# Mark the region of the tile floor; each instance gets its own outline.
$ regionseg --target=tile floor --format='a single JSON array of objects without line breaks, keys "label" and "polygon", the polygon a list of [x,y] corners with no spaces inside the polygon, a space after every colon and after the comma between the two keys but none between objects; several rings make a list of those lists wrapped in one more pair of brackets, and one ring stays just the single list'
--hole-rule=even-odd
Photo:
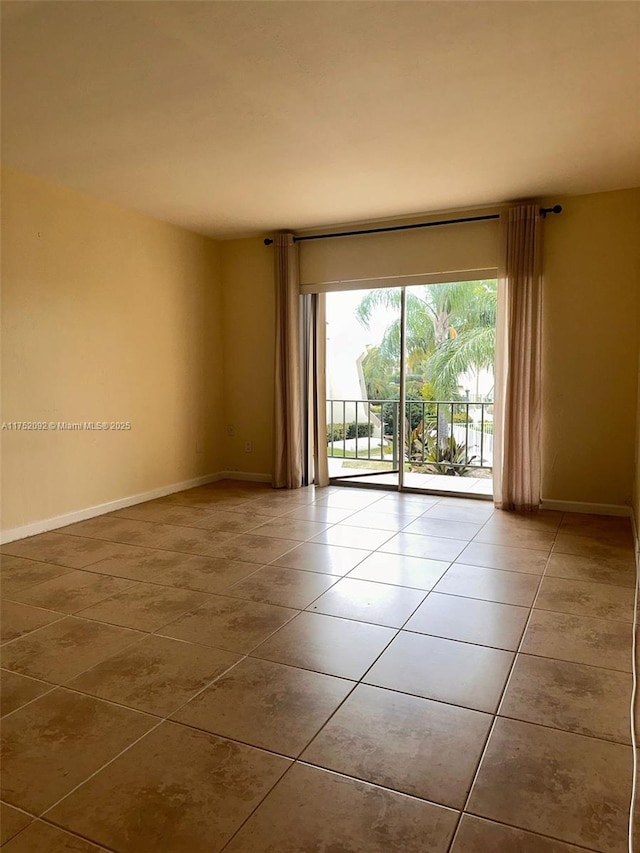
[{"label": "tile floor", "polygon": [[545,512],[530,517],[496,512],[488,502],[332,487],[279,493],[255,484],[226,482],[190,490],[2,547],[2,843],[7,853],[116,851],[120,853],[286,853],[323,850],[398,853],[621,853],[625,852],[632,766],[628,715],[635,572],[629,520]]},{"label": "tile floor", "polygon": [[[484,470],[481,477],[466,476],[462,477],[453,477],[445,475],[404,472],[404,486],[408,489],[422,490],[427,489],[435,493],[443,492],[458,496],[471,495],[493,496],[493,482],[489,471]],[[357,472],[352,465],[353,460],[347,463],[341,458],[329,457],[328,462],[329,477],[338,479],[351,480]],[[365,479],[369,484],[382,485],[392,489],[397,489],[398,481],[398,473],[389,473],[381,472],[373,475],[369,470]],[[360,473],[366,473],[368,468],[361,468]]]}]

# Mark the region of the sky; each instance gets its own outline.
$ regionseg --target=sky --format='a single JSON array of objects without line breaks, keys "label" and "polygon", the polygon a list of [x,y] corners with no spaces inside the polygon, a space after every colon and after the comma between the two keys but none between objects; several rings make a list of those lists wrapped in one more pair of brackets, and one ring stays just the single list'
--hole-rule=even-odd
[{"label": "sky", "polygon": [[358,376],[357,363],[358,358],[366,353],[368,345],[373,346],[380,342],[388,325],[397,317],[397,313],[388,309],[377,309],[372,316],[368,329],[364,328],[355,315],[355,311],[362,298],[371,291],[363,290],[330,293],[326,295],[327,335],[327,397],[337,399],[361,399],[362,395]]},{"label": "sky", "polygon": [[[399,311],[385,307],[376,309],[373,313],[368,328],[363,327],[355,315],[356,308],[364,296],[372,291],[368,289],[326,293],[327,335],[327,399],[363,399],[364,392],[360,383],[357,365],[358,359],[367,352],[367,347],[379,344],[388,326],[397,318]],[[468,388],[472,395],[476,394],[485,395],[491,393],[493,386],[493,372],[481,371],[479,377],[474,374],[460,375],[461,391]]]}]

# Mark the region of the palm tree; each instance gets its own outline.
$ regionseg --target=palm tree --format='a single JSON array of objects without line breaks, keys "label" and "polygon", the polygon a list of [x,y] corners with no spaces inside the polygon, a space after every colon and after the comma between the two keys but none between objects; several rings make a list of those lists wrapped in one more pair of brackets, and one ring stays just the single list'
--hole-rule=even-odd
[{"label": "palm tree", "polygon": [[[421,373],[432,386],[438,399],[449,399],[456,393],[458,376],[470,370],[477,371],[491,368],[494,361],[496,304],[496,281],[484,281],[448,283],[414,287],[407,290],[406,321],[407,367],[414,374]],[[367,328],[375,308],[385,307],[394,310],[399,314],[401,295],[398,289],[380,289],[367,293],[356,308],[356,315],[361,323]],[[387,327],[378,349],[378,360],[399,363],[400,343],[400,316]]]},{"label": "palm tree", "polygon": [[392,382],[392,378],[398,369],[397,359],[379,346],[369,346],[366,354],[361,363],[365,381],[367,397],[371,400],[377,400],[392,399],[397,386]]},{"label": "palm tree", "polygon": [[[425,383],[429,382],[437,400],[452,399],[456,396],[459,376],[469,371],[477,372],[493,367],[495,344],[495,329],[497,298],[496,283],[493,279],[473,282],[458,282],[412,287],[406,291],[406,329],[407,367],[412,373],[422,375]],[[400,313],[401,291],[396,289],[373,290],[365,295],[355,311],[360,323],[367,327],[376,308],[388,308]],[[399,365],[400,351],[400,316],[387,327],[375,354],[371,353],[371,364]],[[438,406],[438,446],[446,444],[447,424],[444,414]]]}]

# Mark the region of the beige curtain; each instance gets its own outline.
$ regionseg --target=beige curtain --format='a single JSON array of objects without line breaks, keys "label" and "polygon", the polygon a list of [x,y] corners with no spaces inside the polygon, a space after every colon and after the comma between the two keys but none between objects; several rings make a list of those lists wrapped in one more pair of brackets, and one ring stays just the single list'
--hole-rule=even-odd
[{"label": "beige curtain", "polygon": [[313,482],[317,485],[324,486],[329,485],[326,433],[326,321],[325,294],[308,294],[302,296],[302,347],[305,377],[305,392],[306,408],[304,415],[303,441],[305,448],[305,467],[303,475],[304,486]]},{"label": "beige curtain", "polygon": [[275,461],[273,486],[277,488],[300,488],[303,484],[304,451],[303,444],[303,398],[301,380],[300,349],[300,307],[298,257],[297,247],[290,232],[275,235],[276,327],[274,454]]},{"label": "beige curtain", "polygon": [[324,292],[303,298],[310,300],[310,326],[308,332],[310,343],[309,371],[307,379],[309,423],[308,433],[310,437],[311,457],[309,468],[313,473],[313,480],[317,486],[327,486],[329,482],[326,433],[327,429],[326,408],[326,298]]},{"label": "beige curtain", "polygon": [[541,226],[538,204],[524,204],[512,207],[502,216],[501,261],[498,284],[498,309],[496,343],[496,375],[494,417],[494,500],[496,507],[507,510],[538,510],[540,503],[541,337],[542,294],[540,264]]}]

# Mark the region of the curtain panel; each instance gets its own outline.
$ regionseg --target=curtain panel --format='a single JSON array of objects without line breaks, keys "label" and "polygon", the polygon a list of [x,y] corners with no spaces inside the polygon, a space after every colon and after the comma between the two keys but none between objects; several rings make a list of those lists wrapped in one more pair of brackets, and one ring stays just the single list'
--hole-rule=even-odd
[{"label": "curtain panel", "polygon": [[276,310],[274,449],[274,488],[300,488],[303,484],[303,470],[304,460],[302,409],[303,402],[300,355],[300,308],[298,252],[291,232],[275,235],[274,245],[275,255]]},{"label": "curtain panel", "polygon": [[329,484],[326,449],[326,409],[325,352],[326,330],[325,299],[323,294],[300,296],[299,279],[298,248],[290,232],[275,236],[276,336],[275,371],[274,463],[274,487],[294,489],[309,485],[314,482],[321,487]]},{"label": "curtain panel", "polygon": [[303,317],[302,339],[305,362],[305,388],[306,404],[304,432],[306,454],[304,480],[306,486],[312,482],[319,486],[329,485],[326,433],[327,429],[326,408],[326,301],[325,294],[302,295]]},{"label": "curtain panel", "polygon": [[494,424],[494,502],[497,508],[508,510],[535,511],[540,505],[541,341],[542,289],[540,261],[541,253],[541,221],[538,204],[524,204],[511,207],[501,219],[501,263],[498,280],[498,315],[497,319]]}]

